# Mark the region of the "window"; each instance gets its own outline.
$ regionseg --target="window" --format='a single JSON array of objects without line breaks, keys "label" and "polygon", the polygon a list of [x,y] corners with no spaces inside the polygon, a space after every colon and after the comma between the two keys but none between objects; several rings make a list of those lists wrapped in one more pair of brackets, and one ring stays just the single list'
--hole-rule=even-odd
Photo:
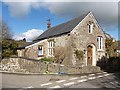
[{"label": "window", "polygon": [[43,54],[43,46],[38,46],[38,56],[44,55]]},{"label": "window", "polygon": [[48,44],[48,56],[53,57],[54,55],[53,56],[54,52],[54,41],[52,40],[53,41],[49,41]]},{"label": "window", "polygon": [[97,36],[98,48],[100,50],[104,49],[103,48],[103,39],[100,35],[98,38]]},{"label": "window", "polygon": [[93,31],[93,24],[89,24],[88,27],[88,33],[92,33]]},{"label": "window", "polygon": [[22,50],[19,50],[19,56],[22,57]]}]

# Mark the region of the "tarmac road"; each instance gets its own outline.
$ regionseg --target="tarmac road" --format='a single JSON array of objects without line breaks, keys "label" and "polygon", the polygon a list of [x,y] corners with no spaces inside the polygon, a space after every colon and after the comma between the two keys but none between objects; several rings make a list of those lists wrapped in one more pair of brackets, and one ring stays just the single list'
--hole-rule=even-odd
[{"label": "tarmac road", "polygon": [[26,75],[12,74],[0,73],[0,77],[2,74],[2,82],[0,82],[1,85],[2,83],[2,88],[21,88],[22,90],[26,89],[24,90],[31,88],[55,88],[53,89],[60,88],[114,88],[119,90],[120,88],[120,74],[116,74],[103,72],[101,73],[92,74],[84,75]]}]

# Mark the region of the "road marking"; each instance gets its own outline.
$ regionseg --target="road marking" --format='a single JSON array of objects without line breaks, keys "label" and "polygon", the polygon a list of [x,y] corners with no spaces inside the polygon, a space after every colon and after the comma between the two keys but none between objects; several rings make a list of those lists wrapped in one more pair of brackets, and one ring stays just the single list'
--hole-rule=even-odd
[{"label": "road marking", "polygon": [[110,83],[114,85],[116,83],[111,82]]},{"label": "road marking", "polygon": [[84,75],[86,76],[81,76],[81,78],[86,78],[88,76]]},{"label": "road marking", "polygon": [[54,87],[49,87],[52,88],[62,88],[59,86],[52,86]]},{"label": "road marking", "polygon": [[43,83],[45,84],[41,84],[41,86],[44,86],[52,84],[53,83]]},{"label": "road marking", "polygon": [[116,81],[114,83],[118,84],[120,82]]},{"label": "road marking", "polygon": [[94,76],[96,74],[89,74],[89,76]]},{"label": "road marking", "polygon": [[24,87],[20,89],[17,90],[25,90],[31,88],[35,88],[32,86],[28,86],[30,87]]},{"label": "road marking", "polygon": [[97,78],[95,77],[88,77],[90,78],[87,78],[91,80]]},{"label": "road marking", "polygon": [[99,74],[103,74],[101,73],[96,73]]},{"label": "road marking", "polygon": [[83,80],[79,80],[76,82],[84,82],[88,80],[86,79],[81,79]]},{"label": "road marking", "polygon": [[104,74],[108,72],[103,72]]},{"label": "road marking", "polygon": [[75,80],[79,78],[77,77],[69,79],[70,80]]},{"label": "road marking", "polygon": [[29,88],[35,88],[32,86],[28,86],[30,87],[26,87]]},{"label": "road marking", "polygon": [[67,80],[60,80],[55,82],[60,83],[65,81]]},{"label": "road marking", "polygon": [[67,86],[72,85],[76,83],[74,82],[70,82],[63,85]]},{"label": "road marking", "polygon": [[111,74],[106,74],[103,76],[107,76]]},{"label": "road marking", "polygon": [[96,77],[99,77],[97,78],[104,77],[102,75]]}]

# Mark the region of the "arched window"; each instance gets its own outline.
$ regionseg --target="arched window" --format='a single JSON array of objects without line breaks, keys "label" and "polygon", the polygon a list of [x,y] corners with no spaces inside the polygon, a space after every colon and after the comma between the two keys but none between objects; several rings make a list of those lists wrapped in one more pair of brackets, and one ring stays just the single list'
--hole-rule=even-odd
[{"label": "arched window", "polygon": [[88,32],[90,35],[93,31],[93,24],[89,24],[88,27]]}]

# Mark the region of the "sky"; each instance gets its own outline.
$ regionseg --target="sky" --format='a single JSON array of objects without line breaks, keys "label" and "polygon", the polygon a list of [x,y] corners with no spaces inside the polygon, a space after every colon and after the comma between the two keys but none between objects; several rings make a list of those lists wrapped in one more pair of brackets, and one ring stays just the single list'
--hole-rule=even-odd
[{"label": "sky", "polygon": [[113,38],[118,39],[118,4],[117,0],[113,2],[103,2],[98,0],[96,0],[100,2],[89,2],[85,0],[84,2],[64,2],[59,0],[58,2],[54,2],[54,0],[52,2],[48,2],[45,0],[44,1],[40,0],[22,0],[18,2],[18,1],[9,0],[6,0],[2,1],[2,13],[0,17],[2,17],[2,20],[6,22],[8,25],[13,34],[13,39],[18,40],[25,38],[28,40],[26,41],[31,41],[35,38],[37,37],[46,30],[47,30],[47,22],[46,20],[50,18],[52,27],[65,22],[81,15],[90,11],[91,11],[104,31],[112,36]]}]

